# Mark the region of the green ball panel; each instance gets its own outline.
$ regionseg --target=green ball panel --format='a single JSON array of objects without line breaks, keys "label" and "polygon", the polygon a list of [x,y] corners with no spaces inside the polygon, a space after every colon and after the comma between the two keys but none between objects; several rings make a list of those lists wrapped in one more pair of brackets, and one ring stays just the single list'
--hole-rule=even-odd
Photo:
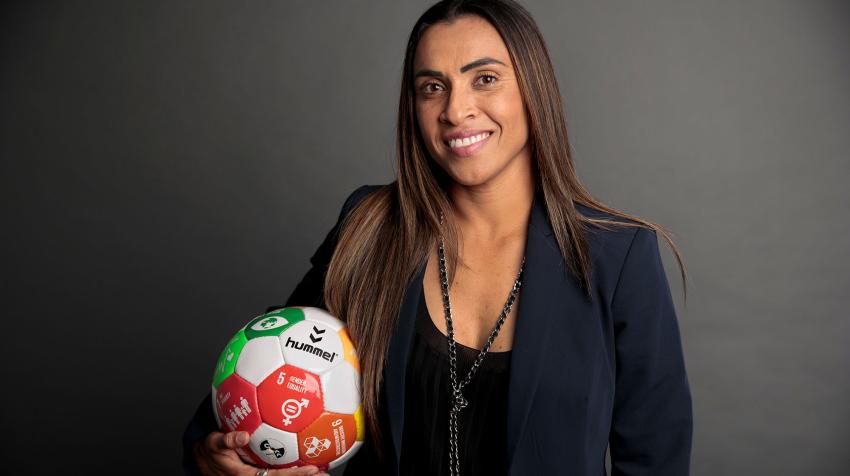
[{"label": "green ball panel", "polygon": [[304,312],[299,308],[292,307],[279,309],[259,316],[250,322],[244,329],[247,339],[251,339],[264,336],[277,336],[296,323],[305,320]]},{"label": "green ball panel", "polygon": [[213,380],[213,386],[217,389],[222,382],[233,373],[240,353],[247,342],[247,339],[244,331],[240,330],[229,341],[222,352],[217,362],[214,373]]}]

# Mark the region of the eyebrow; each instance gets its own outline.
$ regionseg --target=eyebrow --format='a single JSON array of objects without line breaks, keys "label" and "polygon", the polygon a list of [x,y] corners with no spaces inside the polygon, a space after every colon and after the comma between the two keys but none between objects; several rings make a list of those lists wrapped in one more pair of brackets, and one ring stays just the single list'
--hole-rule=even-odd
[{"label": "eyebrow", "polygon": [[[507,66],[502,61],[489,57],[483,57],[472,62],[460,68],[460,73],[464,73],[471,69],[490,64],[499,64],[503,66]],[[424,76],[441,78],[443,77],[443,73],[439,71],[425,69],[415,72],[414,79]]]}]

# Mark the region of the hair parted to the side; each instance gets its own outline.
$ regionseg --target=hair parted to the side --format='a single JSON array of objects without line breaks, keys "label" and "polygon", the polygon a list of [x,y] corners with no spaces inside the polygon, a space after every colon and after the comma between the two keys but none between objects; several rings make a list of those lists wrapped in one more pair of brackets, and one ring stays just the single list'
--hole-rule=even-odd
[{"label": "hair parted to the side", "polygon": [[[615,226],[644,227],[657,231],[673,249],[679,266],[687,300],[686,270],[679,251],[667,230],[657,224],[613,209],[594,198],[576,176],[558,84],[543,37],[528,11],[513,0],[454,0],[439,2],[428,9],[414,25],[407,44],[401,81],[396,140],[397,179],[368,195],[348,214],[340,229],[339,238],[326,275],[323,299],[329,312],[346,322],[360,361],[364,419],[380,456],[382,439],[378,419],[378,411],[385,357],[405,292],[411,280],[426,262],[429,253],[442,231],[449,277],[454,277],[458,258],[458,231],[446,189],[448,175],[430,157],[416,122],[413,74],[414,55],[419,41],[426,29],[438,22],[451,21],[462,15],[477,15],[490,22],[501,35],[514,65],[528,120],[536,190],[542,190],[545,207],[565,263],[588,297],[592,296],[590,259],[584,232],[593,226],[608,230]],[[606,220],[582,216],[576,209],[576,203],[623,219]],[[445,215],[445,222],[440,230],[440,213]]]}]

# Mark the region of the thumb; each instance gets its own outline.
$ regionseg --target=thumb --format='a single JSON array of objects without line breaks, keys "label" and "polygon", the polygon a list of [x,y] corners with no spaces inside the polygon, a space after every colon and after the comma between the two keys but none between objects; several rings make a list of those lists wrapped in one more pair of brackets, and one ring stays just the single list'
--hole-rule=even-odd
[{"label": "thumb", "polygon": [[234,431],[226,433],[218,433],[214,438],[211,445],[215,450],[220,451],[239,448],[245,446],[249,440],[249,436],[247,432],[241,431]]}]

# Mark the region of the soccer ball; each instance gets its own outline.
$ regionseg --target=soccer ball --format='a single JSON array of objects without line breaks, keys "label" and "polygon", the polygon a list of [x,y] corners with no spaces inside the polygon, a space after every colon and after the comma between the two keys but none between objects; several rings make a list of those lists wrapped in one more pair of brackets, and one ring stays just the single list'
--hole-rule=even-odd
[{"label": "soccer ball", "polygon": [[359,383],[360,370],[356,354],[344,323],[322,309],[311,307],[287,307],[255,317],[232,337],[219,357],[213,376],[212,393],[214,415],[222,432],[247,431],[250,435],[249,444],[237,450],[244,461],[260,467],[282,468],[312,464],[323,470],[334,469],[355,454],[363,443],[365,434]]}]

